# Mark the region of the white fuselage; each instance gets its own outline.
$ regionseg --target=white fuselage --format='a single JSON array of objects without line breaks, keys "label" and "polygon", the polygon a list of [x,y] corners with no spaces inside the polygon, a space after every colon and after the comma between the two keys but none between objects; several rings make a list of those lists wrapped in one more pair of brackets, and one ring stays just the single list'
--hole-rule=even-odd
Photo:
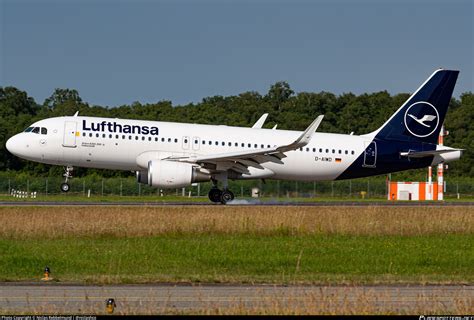
[{"label": "white fuselage", "polygon": [[[161,159],[171,156],[181,156],[217,154],[264,148],[291,143],[302,133],[298,131],[245,128],[220,125],[207,125],[152,121],[131,120],[75,116],[52,118],[39,121],[31,126],[36,127],[43,127],[47,129],[47,134],[24,132],[15,136],[13,141],[9,141],[9,150],[16,155],[29,160],[56,165],[125,170],[144,170],[151,154],[154,159]],[[263,169],[250,168],[250,174],[241,175],[241,179],[266,178],[307,181],[334,180],[361,155],[374,138],[369,135],[360,136],[316,132],[309,144],[301,149],[287,152],[281,163],[266,162],[262,164]],[[123,129],[127,126],[158,128],[158,134],[131,133],[125,133]],[[107,123],[94,132],[91,123],[98,124]],[[115,122],[115,127],[106,124]],[[140,157],[146,153],[145,159]],[[120,127],[122,132],[118,132]]]}]

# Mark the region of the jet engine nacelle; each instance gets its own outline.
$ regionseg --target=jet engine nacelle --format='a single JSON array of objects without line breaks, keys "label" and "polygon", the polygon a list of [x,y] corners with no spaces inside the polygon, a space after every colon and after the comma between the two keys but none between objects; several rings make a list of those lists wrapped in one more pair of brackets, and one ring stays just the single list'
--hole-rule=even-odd
[{"label": "jet engine nacelle", "polygon": [[196,167],[191,164],[171,161],[159,160],[153,160],[148,162],[148,184],[151,186],[161,188],[175,188],[184,187],[196,182],[205,182],[210,180],[211,176],[207,173],[201,171]]}]

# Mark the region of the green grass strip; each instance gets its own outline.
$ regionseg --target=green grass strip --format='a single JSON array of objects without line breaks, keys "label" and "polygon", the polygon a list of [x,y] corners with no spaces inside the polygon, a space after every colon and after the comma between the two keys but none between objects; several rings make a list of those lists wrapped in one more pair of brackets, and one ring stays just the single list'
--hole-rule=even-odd
[{"label": "green grass strip", "polygon": [[0,281],[37,280],[42,277],[42,269],[47,265],[51,268],[53,277],[58,281],[69,281],[111,283],[134,283],[156,281],[230,282],[309,283],[386,283],[395,282],[418,283],[472,283],[474,279],[474,235],[409,236],[371,236],[313,235],[292,237],[287,235],[269,236],[234,235],[174,235],[168,236],[129,238],[74,238],[51,240],[0,240]]}]

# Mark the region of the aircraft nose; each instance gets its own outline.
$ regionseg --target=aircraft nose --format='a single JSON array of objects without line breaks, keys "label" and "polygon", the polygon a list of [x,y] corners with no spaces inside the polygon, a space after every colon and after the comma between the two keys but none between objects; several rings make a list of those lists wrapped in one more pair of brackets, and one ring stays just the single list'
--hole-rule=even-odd
[{"label": "aircraft nose", "polygon": [[11,153],[15,155],[19,155],[21,147],[18,135],[16,135],[7,140],[6,145],[6,149]]}]

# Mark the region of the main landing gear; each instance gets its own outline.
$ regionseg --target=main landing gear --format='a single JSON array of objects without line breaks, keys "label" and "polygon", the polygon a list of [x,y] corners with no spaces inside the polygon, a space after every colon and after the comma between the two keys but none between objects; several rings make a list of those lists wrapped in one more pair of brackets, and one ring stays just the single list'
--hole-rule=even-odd
[{"label": "main landing gear", "polygon": [[231,191],[227,189],[221,190],[215,186],[210,190],[208,195],[210,200],[215,203],[219,203],[225,204],[230,201],[234,199],[234,195]]},{"label": "main landing gear", "polygon": [[65,172],[63,175],[65,178],[65,182],[61,184],[60,188],[62,192],[67,192],[70,190],[70,186],[68,183],[68,179],[72,178],[72,174],[73,168],[72,166],[68,166],[65,168]]},{"label": "main landing gear", "polygon": [[222,181],[224,186],[223,190],[220,190],[217,186],[217,179],[212,179],[213,185],[208,195],[210,200],[215,203],[219,203],[225,204],[230,201],[234,200],[234,195],[227,187],[227,176],[226,174],[215,178],[217,178]]}]

